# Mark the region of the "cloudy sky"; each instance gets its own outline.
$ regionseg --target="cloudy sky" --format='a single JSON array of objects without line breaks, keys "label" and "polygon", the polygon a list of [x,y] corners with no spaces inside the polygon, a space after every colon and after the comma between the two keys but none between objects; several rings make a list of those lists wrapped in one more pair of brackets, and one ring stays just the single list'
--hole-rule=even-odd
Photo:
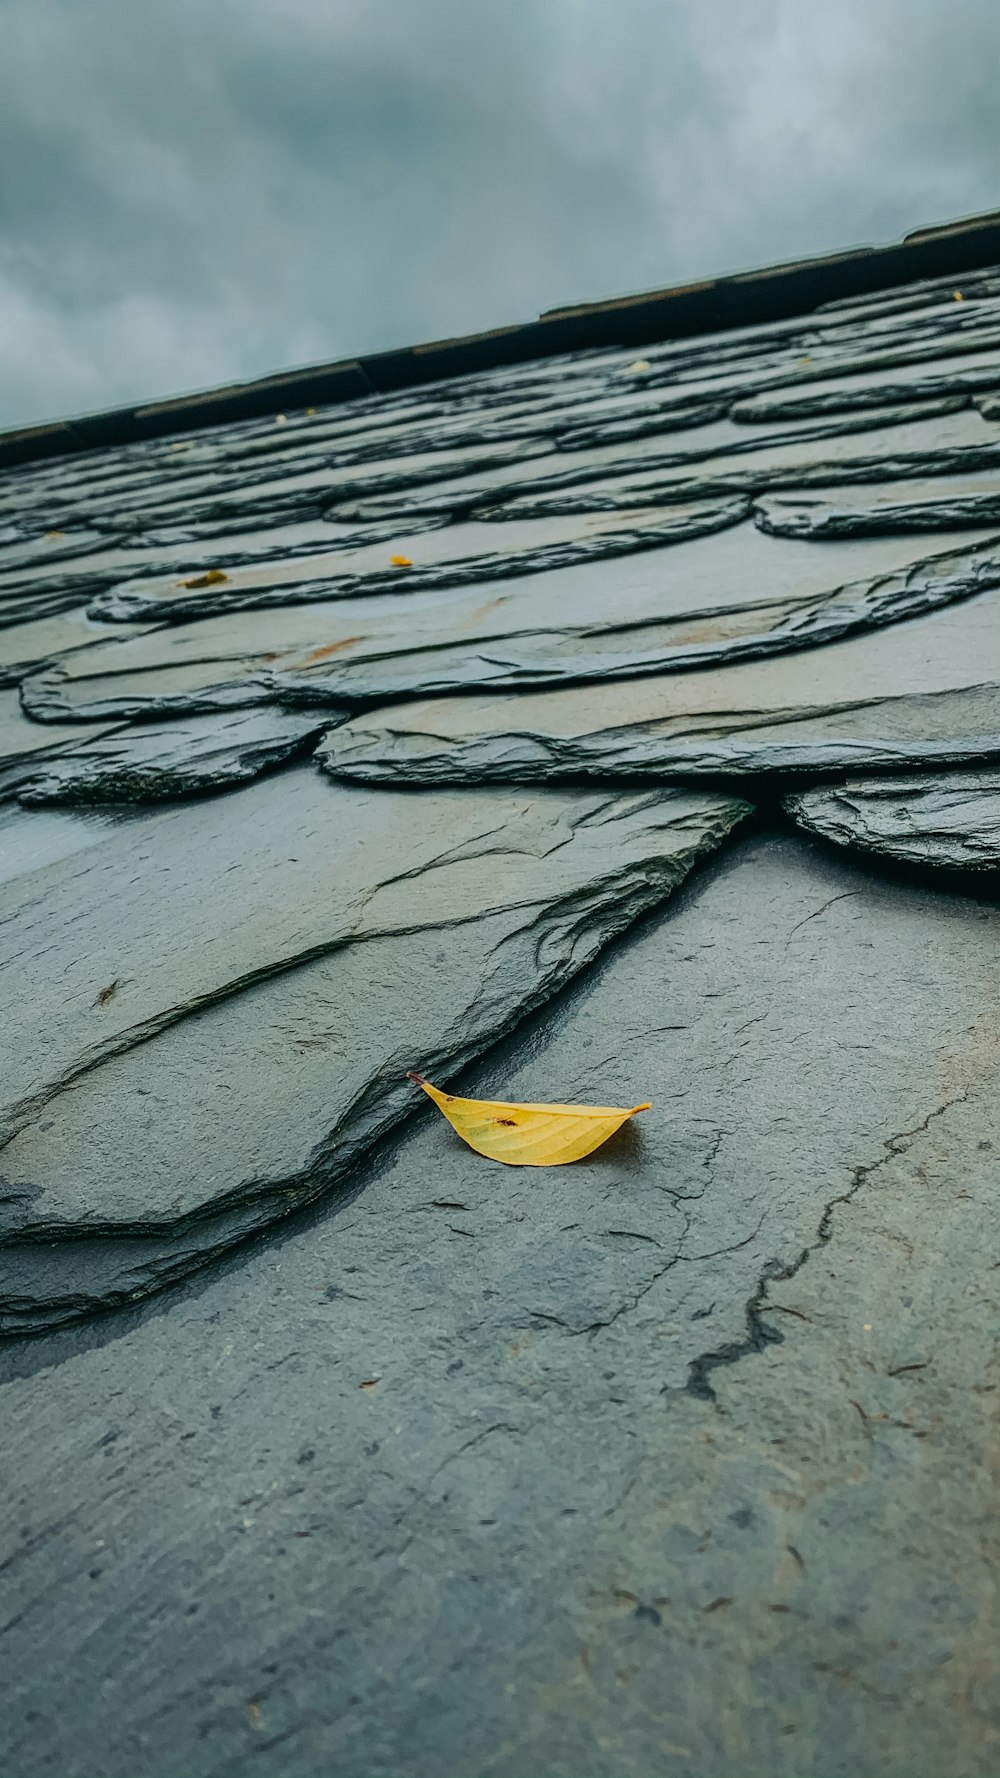
[{"label": "cloudy sky", "polygon": [[277,369],[531,317],[544,308],[895,236],[911,228],[1000,204],[996,103],[997,21],[994,0],[476,0],[41,0],[0,0],[0,426],[149,398]]}]

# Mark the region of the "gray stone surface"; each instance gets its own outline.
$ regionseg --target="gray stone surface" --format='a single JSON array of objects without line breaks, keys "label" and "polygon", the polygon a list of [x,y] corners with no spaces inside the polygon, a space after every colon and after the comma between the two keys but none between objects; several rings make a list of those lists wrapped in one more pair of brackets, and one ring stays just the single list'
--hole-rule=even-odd
[{"label": "gray stone surface", "polygon": [[843,376],[810,384],[800,384],[791,390],[748,397],[733,404],[730,410],[733,420],[757,424],[890,405],[909,400],[925,400],[953,394],[973,394],[1000,386],[1000,354],[990,352],[949,359],[943,356],[928,364],[904,367],[892,373],[871,371],[858,375]]},{"label": "gray stone surface", "polygon": [[249,781],[310,751],[321,729],[316,717],[282,710],[253,710],[199,717],[167,724],[146,724],[84,743],[48,761],[17,788],[20,802],[27,804],[86,804],[155,802],[214,792]]},{"label": "gray stone surface", "polygon": [[0,695],[0,800],[14,793],[19,785],[36,770],[40,761],[46,761],[82,741],[90,741],[97,735],[111,735],[119,725],[105,725],[98,730],[91,724],[61,724],[59,729],[45,728],[26,718],[22,710],[16,690],[1,690]]},{"label": "gray stone surface", "polygon": [[741,820],[746,805],[727,797],[683,792],[371,795],[337,786],[304,768],[210,804],[189,804],[144,826],[137,846],[130,832],[27,876],[9,890],[3,956],[16,962],[21,1000],[17,1045],[3,1080],[5,1144],[0,1162],[0,1323],[7,1327],[42,1325],[148,1291],[328,1189],[369,1145],[413,1106],[405,1069],[423,1063],[428,1073],[475,1054],[551,994],[639,914],[662,899]]},{"label": "gray stone surface", "polygon": [[[331,555],[262,568],[257,566],[229,571],[221,581],[146,578],[121,584],[93,599],[91,617],[125,623],[140,617],[169,620],[359,595],[408,594],[555,571],[705,535],[740,522],[747,515],[748,503],[740,497],[715,498],[607,518],[538,519],[499,531],[493,526],[467,524],[406,536],[405,520],[391,543],[354,551],[350,558]],[[412,566],[393,564],[392,556],[404,555]]]},{"label": "gray stone surface", "polygon": [[9,1348],[1,1361],[8,1481],[0,1501],[5,1691],[0,1766],[23,1778],[231,1778],[261,1769],[290,1778],[650,1777],[993,1778],[998,1756],[995,1459],[997,1272],[997,908],[878,877],[798,841],[764,836],[730,852],[571,992],[460,1080],[464,1091],[589,1097],[649,1091],[655,1106],[639,1129],[577,1166],[528,1175],[473,1156],[426,1107],[403,1141],[309,1221],[144,1310]]},{"label": "gray stone surface", "polygon": [[[1000,1624],[995,1500],[1000,789],[1000,281],[996,268],[767,323],[494,369],[405,391],[30,464],[0,478],[0,673],[21,689],[0,691],[0,957],[7,986],[0,1091],[0,1775],[14,1778],[781,1778],[995,1778],[1000,1766]],[[404,1078],[409,1067],[478,1096],[654,1104],[584,1164],[528,1173],[486,1162],[463,1145]],[[285,757],[310,746],[320,724],[324,764]]]},{"label": "gray stone surface", "polygon": [[[70,611],[63,614],[39,617],[0,630],[0,686],[6,687],[19,683],[26,675],[47,662],[90,648],[106,639],[107,630],[88,620],[83,612]],[[131,625],[128,634],[143,635],[149,625]]]},{"label": "gray stone surface", "polygon": [[769,535],[823,541],[884,535],[940,531],[971,526],[1000,524],[1000,475],[987,473],[970,476],[954,474],[887,485],[828,487],[811,494],[795,492],[762,496],[753,503],[754,522]]},{"label": "gray stone surface", "polygon": [[428,490],[407,495],[404,506],[394,492],[384,497],[351,498],[346,490],[334,510],[341,522],[373,522],[406,513],[455,519],[480,512],[498,520],[590,511],[620,511],[670,500],[698,500],[721,494],[836,481],[877,481],[949,470],[972,470],[1000,466],[1000,431],[957,399],[821,421],[792,423],[759,434],[728,420],[706,430],[707,436],[691,435],[684,445],[665,452],[653,439],[628,448],[606,445],[588,452],[540,458],[523,471],[518,465],[444,479]]},{"label": "gray stone surface", "polygon": [[[997,543],[974,530],[950,539],[950,550],[902,538],[813,549],[808,543],[772,540],[748,525],[618,559],[496,580],[485,594],[454,589],[274,608],[168,626],[122,644],[113,639],[77,657],[56,662],[23,683],[24,709],[42,721],[159,715],[256,704],[270,697],[338,704],[487,686],[621,676],[812,645],[856,628],[875,627],[963,597],[1000,575]],[[531,521],[544,526],[582,523],[577,520]],[[404,588],[410,584],[410,570],[397,570]],[[600,528],[607,519],[594,515],[585,523]],[[494,526],[456,528],[491,533]]]},{"label": "gray stone surface", "polygon": [[611,682],[518,695],[438,698],[359,713],[331,732],[317,754],[325,768],[338,777],[371,782],[443,784],[541,781],[580,777],[668,779],[679,776],[827,774],[841,770],[904,767],[1000,758],[1000,591],[994,589],[910,622],[804,651],[648,679]]},{"label": "gray stone surface", "polygon": [[[842,553],[836,561],[825,550],[803,566],[783,549],[769,578],[747,534],[735,534],[731,554],[742,558],[733,578],[712,571],[719,559],[706,553],[698,561],[708,572],[703,582],[724,595],[714,607],[671,613],[671,606],[683,605],[683,574],[670,573],[677,565],[665,557],[660,570],[662,590],[647,609],[632,607],[616,592],[609,614],[595,621],[582,598],[569,614],[561,604],[552,609],[535,585],[529,586],[522,616],[510,601],[505,613],[491,612],[486,622],[452,623],[437,638],[425,636],[419,649],[403,643],[340,649],[319,661],[274,666],[265,675],[281,695],[349,703],[388,702],[396,698],[502,687],[512,688],[631,678],[808,648],[935,610],[1000,582],[1000,546],[993,540],[909,563],[898,571],[877,573],[874,553],[866,553],[866,579],[837,585],[836,569],[851,570]],[[729,604],[723,590],[730,586],[743,597]]]},{"label": "gray stone surface", "polygon": [[849,845],[886,858],[917,866],[966,870],[996,870],[1000,865],[1000,767],[975,770],[850,779],[797,792],[785,797],[784,806],[800,826],[843,845]]}]

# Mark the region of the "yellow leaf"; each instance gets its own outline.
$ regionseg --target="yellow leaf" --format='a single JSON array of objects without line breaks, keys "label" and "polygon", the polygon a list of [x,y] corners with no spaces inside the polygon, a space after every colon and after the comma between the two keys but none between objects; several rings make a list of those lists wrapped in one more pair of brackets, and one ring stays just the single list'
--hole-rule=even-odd
[{"label": "yellow leaf", "polygon": [[407,1075],[430,1097],[463,1140],[477,1152],[489,1159],[516,1166],[554,1166],[581,1159],[600,1147],[619,1127],[637,1112],[652,1108],[648,1102],[628,1108],[480,1101],[443,1093],[414,1071]]},{"label": "yellow leaf", "polygon": [[404,555],[391,555],[390,560],[392,565],[403,567],[413,566],[412,559]]},{"label": "yellow leaf", "polygon": [[953,294],[953,299],[958,302],[961,302],[965,300],[963,294],[959,291],[955,291]]},{"label": "yellow leaf", "polygon": [[315,406],[308,406],[305,410],[307,416],[314,416],[317,410],[316,410]]},{"label": "yellow leaf", "polygon": [[178,582],[179,586],[190,589],[198,589],[227,582],[230,577],[223,571],[213,568],[202,575]]}]

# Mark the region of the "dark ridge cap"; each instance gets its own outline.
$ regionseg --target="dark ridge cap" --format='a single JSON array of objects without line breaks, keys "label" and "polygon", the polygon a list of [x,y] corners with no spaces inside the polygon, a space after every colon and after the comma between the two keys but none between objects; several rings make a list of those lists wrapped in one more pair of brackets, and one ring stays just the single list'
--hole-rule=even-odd
[{"label": "dark ridge cap", "polygon": [[0,432],[0,469],[99,447],[115,446],[271,414],[275,409],[327,405],[536,359],[613,346],[626,347],[785,319],[833,301],[869,295],[914,281],[956,276],[1000,261],[1000,210],[912,231],[900,243],[855,249],[643,293],[546,311],[535,321],[286,372],[174,398]]}]

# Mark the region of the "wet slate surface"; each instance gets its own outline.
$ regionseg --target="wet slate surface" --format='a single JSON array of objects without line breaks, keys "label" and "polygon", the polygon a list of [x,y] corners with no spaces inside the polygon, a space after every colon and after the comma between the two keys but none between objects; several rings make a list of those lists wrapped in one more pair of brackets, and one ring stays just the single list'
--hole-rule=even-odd
[{"label": "wet slate surface", "polygon": [[996,1767],[995,1525],[989,1470],[995,1438],[997,911],[994,905],[891,881],[790,838],[763,836],[730,852],[557,1004],[460,1081],[470,1091],[651,1091],[655,1106],[638,1133],[577,1167],[530,1175],[492,1166],[462,1148],[430,1110],[348,1192],[286,1237],[143,1310],[10,1348],[1,1366],[10,1479],[0,1506],[2,1548],[17,1555],[6,1576],[4,1770],[131,1778],[137,1767],[218,1778],[270,1767],[291,1778],[331,1774],[692,1775],[990,1778]]},{"label": "wet slate surface", "polygon": [[56,803],[81,805],[113,803],[140,804],[207,794],[251,780],[310,751],[320,731],[316,717],[270,710],[228,713],[163,724],[146,724],[79,745],[51,760],[17,787],[20,802],[30,805]]},{"label": "wet slate surface", "polygon": [[420,783],[535,782],[590,775],[606,779],[730,774],[748,777],[844,769],[1000,758],[1000,591],[993,590],[909,623],[805,651],[672,675],[505,696],[453,697],[390,706],[356,715],[329,735],[317,754],[325,768],[337,777],[368,782]]},{"label": "wet slate surface", "polygon": [[[714,498],[624,515],[620,521],[540,520],[524,524],[521,536],[499,536],[493,528],[467,538],[476,526],[458,526],[417,536],[417,543],[403,531],[389,547],[358,551],[346,560],[331,557],[262,569],[237,570],[186,580],[143,579],[117,587],[91,602],[90,616],[116,623],[148,618],[170,621],[357,595],[405,594],[492,581],[574,567],[712,533],[741,521],[748,512],[747,501],[737,498]],[[473,552],[463,553],[465,543],[481,546]]]},{"label": "wet slate surface", "polygon": [[[0,1514],[0,1766],[5,1778],[239,1778],[264,1768],[288,1778],[519,1777],[994,1778],[1000,1757],[995,1448],[1000,571],[1000,269],[757,325],[495,369],[416,389],[22,466],[0,481],[0,961],[7,962],[0,1168],[0,1381],[5,1409]],[[655,1104],[654,1110],[581,1166],[527,1173],[491,1165],[465,1149],[403,1079],[411,1066],[474,1094]]]},{"label": "wet slate surface", "polygon": [[892,534],[942,531],[980,524],[994,525],[1000,522],[1000,475],[983,474],[975,476],[952,475],[871,487],[832,487],[810,494],[791,492],[758,498],[753,504],[754,522],[769,535],[824,541]]},{"label": "wet slate surface", "polygon": [[138,871],[132,832],[21,879],[10,890],[4,932],[7,955],[15,957],[26,1011],[3,1087],[6,1142],[0,1174],[0,1320],[7,1329],[57,1320],[153,1288],[324,1191],[413,1105],[404,1072],[422,1058],[429,1069],[473,1055],[561,985],[639,914],[666,896],[698,859],[724,839],[746,808],[734,799],[686,792],[372,796],[333,785],[307,767],[220,801],[173,811],[141,830]]},{"label": "wet slate surface", "polygon": [[1000,866],[1000,771],[999,767],[978,770],[848,779],[836,784],[821,785],[787,796],[784,807],[802,827],[840,844],[915,866],[961,870],[997,870]]},{"label": "wet slate surface", "polygon": [[[728,526],[713,538],[691,539],[610,562],[495,580],[486,594],[443,586],[439,593],[359,598],[172,625],[123,644],[113,640],[27,678],[21,691],[24,708],[37,719],[155,715],[299,699],[336,705],[475,688],[625,676],[816,645],[856,629],[895,622],[962,598],[1000,576],[996,539],[976,529],[950,538],[950,550],[902,538],[822,549],[766,538],[757,528]],[[396,572],[410,585],[410,569]]]},{"label": "wet slate surface", "polygon": [[119,725],[104,724],[99,730],[92,725],[73,723],[61,724],[58,729],[42,727],[28,719],[22,710],[16,690],[0,690],[0,801],[13,794],[21,783],[36,769],[40,761],[47,761],[79,742],[92,740],[96,735],[110,735]]}]

